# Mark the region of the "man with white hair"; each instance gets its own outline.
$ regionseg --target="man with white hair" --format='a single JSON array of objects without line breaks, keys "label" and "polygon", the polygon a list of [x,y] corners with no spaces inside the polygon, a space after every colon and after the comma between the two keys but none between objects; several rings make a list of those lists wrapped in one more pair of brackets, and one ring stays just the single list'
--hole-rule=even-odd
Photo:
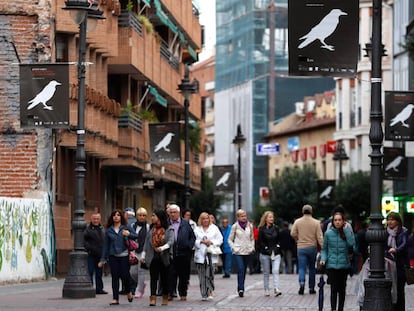
[{"label": "man with white hair", "polygon": [[175,239],[173,248],[172,261],[170,262],[169,285],[169,300],[172,300],[178,282],[178,293],[182,301],[187,300],[187,294],[190,275],[192,253],[195,242],[195,235],[188,221],[180,216],[180,207],[176,204],[169,204],[167,210],[170,220],[171,227],[174,229],[174,235]]}]

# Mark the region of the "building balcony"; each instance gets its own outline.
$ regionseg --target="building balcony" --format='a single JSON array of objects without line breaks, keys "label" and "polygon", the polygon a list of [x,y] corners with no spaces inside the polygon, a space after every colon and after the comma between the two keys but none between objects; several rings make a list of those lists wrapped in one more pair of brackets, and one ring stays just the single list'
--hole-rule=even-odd
[{"label": "building balcony", "polygon": [[[85,151],[90,154],[99,158],[114,158],[118,157],[118,117],[120,114],[120,104],[112,100],[93,89],[86,87],[85,98]],[[75,149],[77,144],[77,137],[76,132],[78,112],[78,88],[73,83],[70,87],[70,113],[69,117],[70,127],[70,131],[62,131],[61,134],[59,145],[70,148]]]},{"label": "building balcony", "polygon": [[182,101],[182,96],[177,90],[177,86],[181,79],[179,67],[179,58],[175,56],[169,51],[166,43],[159,37],[155,31],[151,33],[147,33],[138,19],[135,13],[127,10],[123,10],[119,17],[118,40],[118,56],[108,59],[109,70],[109,74],[128,74],[140,80],[146,80],[150,81],[167,94],[173,98],[173,100],[178,102]]}]

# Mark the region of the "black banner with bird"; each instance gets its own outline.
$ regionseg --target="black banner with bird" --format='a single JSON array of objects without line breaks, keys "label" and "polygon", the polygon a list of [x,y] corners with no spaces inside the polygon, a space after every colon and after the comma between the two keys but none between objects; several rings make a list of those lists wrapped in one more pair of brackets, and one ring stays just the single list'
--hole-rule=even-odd
[{"label": "black banner with bird", "polygon": [[340,0],[289,0],[288,6],[289,52],[289,74],[300,76],[321,76],[344,77],[354,77],[357,73],[359,26],[359,0],[350,0],[346,1]]},{"label": "black banner with bird", "polygon": [[385,139],[393,141],[414,141],[414,91],[385,91]]},{"label": "black banner with bird", "polygon": [[167,122],[163,123],[153,123],[149,124],[149,134],[150,142],[151,158],[151,162],[158,162],[162,163],[180,161],[181,157],[180,156],[180,139],[179,128],[180,124],[177,122]]},{"label": "black banner with bird", "polygon": [[64,128],[69,127],[69,73],[68,64],[22,64],[20,67],[20,121],[22,128],[34,128],[38,127],[57,128]]}]

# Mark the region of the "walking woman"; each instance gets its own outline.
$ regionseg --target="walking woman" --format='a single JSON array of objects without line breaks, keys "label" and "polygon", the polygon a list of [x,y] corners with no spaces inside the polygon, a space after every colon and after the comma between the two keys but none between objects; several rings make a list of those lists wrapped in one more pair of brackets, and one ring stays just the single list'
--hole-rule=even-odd
[{"label": "walking woman", "polygon": [[168,276],[170,260],[170,252],[172,249],[174,241],[174,232],[173,228],[169,226],[166,212],[163,210],[155,210],[151,217],[152,223],[151,227],[146,237],[143,253],[141,261],[149,267],[150,275],[150,306],[156,306],[156,298],[158,279],[162,288],[162,305],[168,305]]},{"label": "walking woman", "polygon": [[321,264],[326,266],[328,276],[331,287],[331,295],[330,299],[331,305],[331,310],[343,311],[345,302],[347,276],[351,267],[351,263],[347,250],[355,248],[355,241],[353,232],[347,227],[345,227],[345,219],[342,213],[337,212],[332,216],[332,227],[325,232],[321,254]]},{"label": "walking woman", "polygon": [[129,274],[128,250],[125,244],[125,240],[130,239],[136,239],[137,235],[133,232],[132,228],[128,226],[121,210],[115,209],[111,213],[106,225],[103,253],[100,261],[98,265],[99,267],[103,267],[108,258],[109,260],[109,264],[112,280],[112,285],[113,299],[109,305],[119,305],[119,280],[120,278],[125,285],[125,289],[127,293],[128,302],[133,302],[133,296],[130,289]]},{"label": "walking woman", "polygon": [[231,247],[234,258],[237,268],[237,283],[238,281],[237,289],[239,297],[244,297],[245,287],[245,281],[246,271],[250,254],[254,252],[254,239],[253,228],[252,224],[248,222],[247,217],[246,211],[239,209],[236,214],[237,220],[233,225],[228,239],[229,246]]},{"label": "walking woman", "polygon": [[274,213],[270,211],[266,211],[262,216],[259,225],[258,244],[259,256],[263,273],[263,281],[265,296],[270,296],[269,287],[269,275],[271,270],[273,281],[274,295],[277,297],[283,293],[279,289],[279,273],[281,258],[279,240],[280,236],[279,233],[279,229],[274,223]]},{"label": "walking woman", "polygon": [[387,216],[387,228],[386,228],[388,235],[387,243],[385,249],[386,254],[384,255],[388,258],[391,259],[396,263],[397,279],[397,302],[393,306],[394,311],[405,311],[405,286],[406,280],[405,275],[405,271],[404,267],[408,265],[407,247],[408,231],[405,227],[403,227],[401,216],[397,213],[391,211]]},{"label": "walking woman", "polygon": [[220,247],[223,242],[223,238],[220,231],[216,225],[212,223],[208,213],[202,212],[199,217],[197,226],[194,231],[196,237],[194,259],[198,273],[200,285],[200,290],[203,302],[209,299],[213,299],[214,283],[214,266],[218,261],[219,252],[214,250],[220,250],[221,253]]}]

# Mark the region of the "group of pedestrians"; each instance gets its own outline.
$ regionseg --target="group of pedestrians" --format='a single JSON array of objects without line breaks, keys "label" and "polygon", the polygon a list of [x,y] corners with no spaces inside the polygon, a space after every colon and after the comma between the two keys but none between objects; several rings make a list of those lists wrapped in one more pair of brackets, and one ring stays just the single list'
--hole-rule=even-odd
[{"label": "group of pedestrians", "polygon": [[[352,266],[352,256],[356,248],[355,236],[350,225],[346,220],[344,210],[341,206],[334,209],[330,218],[324,224],[314,218],[312,206],[307,204],[302,207],[302,217],[295,220],[290,230],[285,222],[281,231],[275,222],[275,214],[269,210],[264,212],[259,223],[257,237],[255,238],[253,224],[248,220],[246,211],[241,209],[237,210],[235,223],[230,225],[227,218],[223,218],[220,229],[215,223],[215,218],[205,212],[200,213],[197,223],[191,220],[191,212],[186,210],[181,218],[180,207],[175,204],[168,204],[166,209],[159,209],[152,212],[150,225],[147,221],[147,210],[141,207],[137,211],[133,222],[131,218],[131,210],[125,211],[116,210],[112,211],[104,228],[99,213],[94,213],[85,231],[85,248],[88,253],[88,268],[91,278],[95,275],[96,294],[107,294],[103,287],[102,272],[104,264],[108,261],[112,279],[112,300],[109,305],[119,305],[119,292],[120,280],[129,302],[144,295],[146,285],[145,276],[149,270],[150,290],[149,306],[157,305],[157,296],[162,296],[161,305],[166,305],[176,297],[183,301],[187,300],[187,293],[189,284],[192,260],[196,269],[200,288],[201,299],[205,301],[214,299],[214,278],[216,266],[221,258],[222,264],[223,278],[230,278],[234,261],[237,271],[237,292],[239,297],[244,297],[246,273],[250,256],[257,251],[263,277],[263,287],[265,297],[272,294],[276,297],[282,295],[279,279],[282,260],[293,256],[293,248],[288,238],[296,244],[299,295],[304,295],[307,277],[309,294],[315,294],[316,270],[316,256],[320,252],[320,265],[325,266],[331,293],[330,298],[331,310],[344,311],[346,291],[346,282]],[[384,256],[395,263],[396,275],[396,291],[393,306],[396,311],[405,310],[404,288],[406,283],[404,267],[410,264],[414,265],[414,234],[409,235],[399,214],[391,212],[387,216],[386,230],[388,235]],[[140,263],[130,266],[128,262],[129,252],[126,246],[125,240],[135,240],[139,246],[134,250]],[[287,273],[294,272],[288,260],[284,265]]]}]

